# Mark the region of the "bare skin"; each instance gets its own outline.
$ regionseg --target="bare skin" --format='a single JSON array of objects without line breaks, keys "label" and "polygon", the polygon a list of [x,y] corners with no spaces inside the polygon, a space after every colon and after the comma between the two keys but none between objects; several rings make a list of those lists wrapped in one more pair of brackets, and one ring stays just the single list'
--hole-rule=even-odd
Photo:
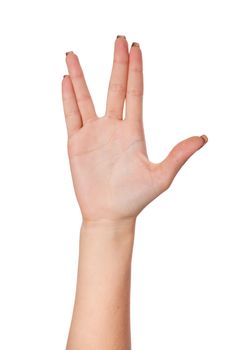
[{"label": "bare skin", "polygon": [[[67,345],[68,350],[116,349],[127,350],[131,349],[129,308],[130,284],[130,269],[136,218],[143,208],[167,189],[180,169],[190,157],[208,141],[206,135],[189,137],[176,145],[162,162],[154,164],[148,159],[143,127],[143,71],[142,52],[139,46],[135,45],[128,49],[128,42],[123,36],[115,39],[113,65],[108,90],[105,116],[98,117],[77,55],[71,51],[67,54],[66,61],[69,74],[62,80],[62,96],[68,136],[68,153],[74,189],[81,211],[83,220],[80,235],[79,267],[74,309]],[[123,117],[124,102],[126,106],[126,112]]]}]

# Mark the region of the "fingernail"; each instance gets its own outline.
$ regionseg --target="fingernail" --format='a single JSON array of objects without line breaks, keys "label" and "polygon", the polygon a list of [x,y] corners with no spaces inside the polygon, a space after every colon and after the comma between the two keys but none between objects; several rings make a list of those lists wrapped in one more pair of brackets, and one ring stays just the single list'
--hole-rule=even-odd
[{"label": "fingernail", "polygon": [[68,51],[70,52],[66,52],[66,56],[71,53],[73,53],[73,51]]},{"label": "fingernail", "polygon": [[122,38],[126,39],[126,36],[122,35],[117,35],[117,40],[118,38]]},{"label": "fingernail", "polygon": [[208,137],[205,135],[201,135],[200,137],[204,140],[204,144],[202,145],[205,145],[208,141]]},{"label": "fingernail", "polygon": [[68,76],[69,75],[65,75],[64,74],[63,79]]},{"label": "fingernail", "polygon": [[133,42],[131,46],[132,47],[136,46],[134,47],[140,47],[139,43],[135,42]]}]

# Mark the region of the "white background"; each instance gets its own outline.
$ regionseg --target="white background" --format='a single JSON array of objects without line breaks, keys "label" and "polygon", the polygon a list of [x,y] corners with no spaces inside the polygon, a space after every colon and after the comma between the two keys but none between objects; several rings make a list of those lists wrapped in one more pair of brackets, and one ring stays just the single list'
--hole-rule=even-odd
[{"label": "white background", "polygon": [[148,206],[138,217],[132,268],[132,350],[154,349],[159,350],[208,350],[233,350],[233,275],[232,172],[233,62],[232,38],[233,22],[232,1],[183,0],[137,1],[35,1],[2,1],[0,9],[1,54],[0,59],[0,273],[0,348],[6,350],[63,350],[65,346],[72,312],[77,270],[79,229],[81,218],[72,185],[66,146],[66,132],[61,99],[61,79],[66,72],[65,51],[73,50],[79,56],[98,114],[104,115],[108,84],[111,70],[114,40],[117,34],[126,35],[130,46],[133,41],[139,42],[143,53],[144,71],[144,122],[149,156],[152,161],[161,161],[175,144],[187,137],[206,133],[209,138],[208,144],[187,161],[169,189]]}]

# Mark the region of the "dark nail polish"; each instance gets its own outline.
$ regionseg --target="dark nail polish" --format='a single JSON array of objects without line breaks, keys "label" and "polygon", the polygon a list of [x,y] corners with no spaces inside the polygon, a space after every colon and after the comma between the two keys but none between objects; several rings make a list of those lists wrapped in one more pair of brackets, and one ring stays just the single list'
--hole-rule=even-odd
[{"label": "dark nail polish", "polygon": [[140,47],[139,43],[135,42],[133,42],[131,46],[132,47],[136,46],[134,47]]},{"label": "dark nail polish", "polygon": [[208,137],[205,135],[201,135],[200,137],[204,140],[204,144],[203,145],[207,143],[208,141]]},{"label": "dark nail polish", "polygon": [[73,53],[73,51],[68,51],[70,52],[66,52],[66,56],[71,53]]},{"label": "dark nail polish", "polygon": [[122,38],[126,39],[126,36],[122,35],[117,35],[117,40],[118,38]]}]

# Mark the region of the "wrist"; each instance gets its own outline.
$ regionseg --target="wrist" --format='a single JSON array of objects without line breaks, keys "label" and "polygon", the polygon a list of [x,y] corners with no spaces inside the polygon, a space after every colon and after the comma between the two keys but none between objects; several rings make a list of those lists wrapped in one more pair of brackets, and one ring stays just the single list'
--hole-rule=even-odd
[{"label": "wrist", "polygon": [[80,232],[80,238],[81,242],[85,242],[85,246],[92,247],[102,246],[102,249],[104,246],[107,250],[122,251],[132,251],[134,239],[135,227],[136,222],[136,218],[126,218],[128,219],[114,220],[110,219],[92,220],[85,220],[83,219]]},{"label": "wrist", "polygon": [[136,221],[136,217],[127,217],[129,218],[113,219],[109,219],[105,218],[101,219],[96,219],[92,220],[83,218],[82,221],[81,229],[85,231],[90,231],[103,232],[101,233],[107,232],[114,235],[119,234],[134,234],[135,230]]}]

